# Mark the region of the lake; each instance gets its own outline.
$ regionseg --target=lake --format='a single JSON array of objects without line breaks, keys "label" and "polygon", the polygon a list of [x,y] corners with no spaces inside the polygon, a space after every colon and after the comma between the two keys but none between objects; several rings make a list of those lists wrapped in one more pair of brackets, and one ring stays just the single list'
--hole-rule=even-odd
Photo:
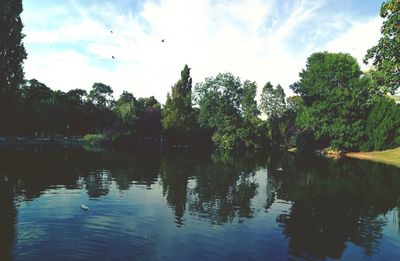
[{"label": "lake", "polygon": [[[234,155],[217,151],[194,152],[190,150],[162,152],[158,149],[122,151],[116,149],[66,148],[59,146],[41,146],[20,148],[0,148],[0,260],[243,260],[332,259],[355,260],[360,259],[391,260],[400,258],[400,169],[387,165],[352,159],[331,160],[310,156],[298,156],[287,153],[250,153]],[[81,209],[81,204],[89,207],[88,211]]]}]

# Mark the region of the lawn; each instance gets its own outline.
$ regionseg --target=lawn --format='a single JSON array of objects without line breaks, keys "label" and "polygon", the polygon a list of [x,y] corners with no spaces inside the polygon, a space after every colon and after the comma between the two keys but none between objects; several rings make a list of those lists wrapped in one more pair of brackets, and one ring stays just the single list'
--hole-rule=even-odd
[{"label": "lawn", "polygon": [[345,155],[348,157],[362,159],[368,160],[385,163],[394,165],[400,167],[400,147],[397,148],[383,151],[365,152],[350,152]]}]

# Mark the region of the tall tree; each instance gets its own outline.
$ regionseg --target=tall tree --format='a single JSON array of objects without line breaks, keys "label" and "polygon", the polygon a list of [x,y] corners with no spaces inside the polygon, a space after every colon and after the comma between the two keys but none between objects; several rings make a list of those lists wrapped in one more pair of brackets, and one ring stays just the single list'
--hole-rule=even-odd
[{"label": "tall tree", "polygon": [[282,116],[285,111],[286,107],[285,98],[285,94],[283,88],[278,84],[275,89],[272,84],[268,81],[263,88],[261,95],[261,99],[260,108],[269,118],[278,118]]},{"label": "tall tree", "polygon": [[368,100],[369,96],[368,79],[364,77],[360,78],[361,74],[360,68],[356,60],[350,54],[321,52],[312,54],[307,60],[306,67],[300,74],[300,80],[291,86],[294,92],[300,95],[304,101],[305,107],[298,117],[299,127],[304,131],[313,133],[322,146],[331,146],[335,148],[346,149],[356,149],[360,144],[364,136],[365,119],[368,111]]},{"label": "tall tree", "polygon": [[166,103],[163,109],[163,115],[162,122],[163,126],[166,131],[167,138],[174,140],[171,142],[186,142],[186,138],[195,127],[195,122],[194,111],[192,105],[192,79],[190,76],[190,69],[186,64],[181,72],[181,77],[176,84],[172,86],[171,93],[168,93]]},{"label": "tall tree", "polygon": [[384,20],[381,30],[381,37],[377,45],[368,50],[364,60],[365,64],[372,60],[372,64],[376,67],[377,70],[375,75],[379,86],[383,88],[383,92],[389,92],[393,94],[400,86],[400,25],[400,0],[388,0],[381,5],[380,15]]},{"label": "tall tree", "polygon": [[27,55],[22,40],[24,36],[22,32],[23,25],[19,14],[22,12],[22,0],[2,0],[0,3],[0,134],[9,134],[16,122],[18,104],[17,103],[19,94],[18,93],[19,89],[23,82],[24,75],[23,70],[23,61]]},{"label": "tall tree", "polygon": [[261,96],[261,100],[260,109],[267,115],[268,119],[267,120],[269,129],[268,135],[271,145],[276,146],[274,147],[281,145],[284,141],[284,136],[287,127],[287,123],[284,118],[286,110],[285,94],[283,88],[279,84],[274,88],[270,82],[267,82],[262,91]]},{"label": "tall tree", "polygon": [[243,93],[241,103],[241,112],[243,121],[243,125],[238,130],[240,136],[244,143],[245,147],[261,147],[265,142],[263,139],[264,136],[261,130],[263,126],[260,117],[259,119],[260,112],[258,108],[256,99],[257,87],[256,83],[246,80],[243,84]]}]

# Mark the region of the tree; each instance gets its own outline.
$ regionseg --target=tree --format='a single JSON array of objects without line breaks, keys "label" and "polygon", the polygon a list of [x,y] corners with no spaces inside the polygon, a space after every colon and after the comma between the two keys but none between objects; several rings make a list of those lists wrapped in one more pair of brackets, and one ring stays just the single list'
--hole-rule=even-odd
[{"label": "tree", "polygon": [[162,129],[161,120],[161,104],[156,100],[154,96],[147,98],[139,98],[137,101],[137,121],[135,130],[138,136],[149,137],[159,137]]},{"label": "tree", "polygon": [[260,118],[259,119],[260,112],[258,108],[256,99],[257,87],[256,83],[246,80],[243,84],[243,94],[241,102],[241,112],[243,120],[243,125],[238,130],[240,137],[244,142],[245,147],[251,147],[256,148],[266,144],[263,127],[264,127]]},{"label": "tree", "polygon": [[197,84],[195,89],[196,97],[196,101],[199,106],[198,120],[201,127],[208,130],[215,145],[224,149],[231,149],[239,147],[258,147],[263,141],[262,123],[258,117],[259,113],[255,99],[257,87],[255,83],[247,80],[243,84],[238,76],[236,77],[230,73],[221,73],[214,77],[206,78],[204,82]]},{"label": "tree", "polygon": [[284,133],[285,139],[287,146],[292,147],[296,146],[296,133],[297,135],[296,120],[297,118],[304,106],[304,103],[301,97],[297,95],[293,96],[291,96],[287,97],[286,101],[287,107],[286,105],[286,110],[284,115],[285,131]]},{"label": "tree", "polygon": [[113,92],[112,88],[108,85],[101,83],[94,83],[87,97],[87,102],[85,103],[85,107],[86,121],[90,127],[89,126],[88,131],[92,132],[96,132],[103,131],[107,128],[111,127],[114,121],[114,115],[112,111],[114,101],[112,96]]},{"label": "tree", "polygon": [[298,118],[298,126],[301,131],[310,133],[311,132],[319,142],[321,146],[330,146],[341,149],[357,149],[360,145],[364,136],[365,119],[368,112],[368,102],[369,96],[368,79],[364,77],[360,78],[361,74],[360,68],[356,60],[348,54],[323,52],[312,54],[307,60],[306,68],[301,71],[299,81],[291,86],[294,92],[300,95],[304,101],[305,106]]},{"label": "tree", "polygon": [[171,89],[171,94],[168,93],[166,103],[163,109],[163,113],[162,124],[166,132],[167,139],[172,139],[174,143],[187,143],[187,138],[195,128],[195,123],[194,110],[192,106],[192,79],[190,76],[190,69],[186,64],[181,72],[181,78]]},{"label": "tree", "polygon": [[19,14],[22,12],[22,0],[2,0],[0,3],[0,134],[10,134],[17,121],[16,119],[18,115],[18,107],[19,89],[23,82],[24,75],[23,70],[23,60],[27,57],[22,40],[24,36],[22,32],[23,25]]},{"label": "tree", "polygon": [[400,106],[396,105],[395,101],[390,99],[386,97],[381,97],[375,101],[366,122],[366,135],[369,139],[366,139],[364,144],[363,149],[368,150],[381,150],[393,148],[400,146]]},{"label": "tree", "polygon": [[32,79],[25,82],[20,91],[21,95],[22,115],[24,119],[23,128],[23,133],[26,134],[33,135],[36,131],[36,134],[44,131],[47,119],[45,117],[44,113],[46,113],[47,106],[45,105],[51,98],[53,93],[51,89],[44,84],[35,79]]},{"label": "tree", "polygon": [[67,121],[67,135],[81,135],[86,134],[85,131],[88,127],[89,123],[90,122],[85,120],[85,100],[84,100],[87,95],[87,91],[80,89],[72,89],[66,93],[66,99]]},{"label": "tree", "polygon": [[201,127],[209,129],[212,134],[212,140],[217,146],[226,149],[232,149],[240,143],[240,138],[237,132],[239,126],[241,126],[240,103],[243,95],[242,84],[240,78],[236,77],[229,73],[221,73],[214,77],[206,78],[204,82],[198,83],[196,86],[197,103],[199,106],[199,113],[198,120]]},{"label": "tree", "polygon": [[364,60],[365,64],[372,60],[372,63],[377,69],[375,76],[378,84],[382,88],[384,93],[389,92],[393,94],[400,86],[400,25],[400,0],[389,0],[381,4],[380,16],[385,19],[384,20],[381,30],[381,37],[377,45],[368,50]]},{"label": "tree", "polygon": [[137,107],[137,101],[135,97],[131,93],[124,91],[120,97],[117,101],[114,109],[120,122],[119,121],[120,128],[125,132],[132,133],[136,130],[135,129],[136,122],[138,118]]},{"label": "tree", "polygon": [[112,96],[113,92],[112,88],[108,85],[101,83],[94,83],[90,92],[88,96],[88,99],[94,104],[101,109],[105,109],[110,107],[112,104]]},{"label": "tree", "polygon": [[68,117],[68,95],[61,91],[53,91],[43,83],[42,83],[35,79],[33,79],[25,82],[21,89],[21,101],[22,115],[24,120],[21,132],[26,135],[41,134],[51,135],[67,133]]},{"label": "tree", "polygon": [[260,109],[270,118],[278,118],[282,116],[286,108],[285,99],[285,94],[283,89],[279,84],[275,89],[273,86],[270,82],[267,82],[265,86],[263,88],[261,95],[261,100]]},{"label": "tree", "polygon": [[261,96],[261,100],[260,109],[267,115],[268,119],[269,133],[268,135],[272,145],[274,146],[278,146],[284,142],[284,135],[286,127],[286,123],[284,119],[286,108],[285,98],[285,94],[283,88],[278,84],[275,89],[270,82],[267,82],[262,91]]}]

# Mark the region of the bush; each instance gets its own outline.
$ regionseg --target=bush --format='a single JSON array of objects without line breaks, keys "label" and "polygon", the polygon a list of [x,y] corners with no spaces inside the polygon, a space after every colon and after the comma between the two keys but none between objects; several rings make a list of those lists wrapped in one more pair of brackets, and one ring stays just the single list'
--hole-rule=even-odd
[{"label": "bush", "polygon": [[94,144],[93,143],[97,144],[104,143],[110,140],[103,134],[88,134],[83,137],[84,142],[90,143]]}]

